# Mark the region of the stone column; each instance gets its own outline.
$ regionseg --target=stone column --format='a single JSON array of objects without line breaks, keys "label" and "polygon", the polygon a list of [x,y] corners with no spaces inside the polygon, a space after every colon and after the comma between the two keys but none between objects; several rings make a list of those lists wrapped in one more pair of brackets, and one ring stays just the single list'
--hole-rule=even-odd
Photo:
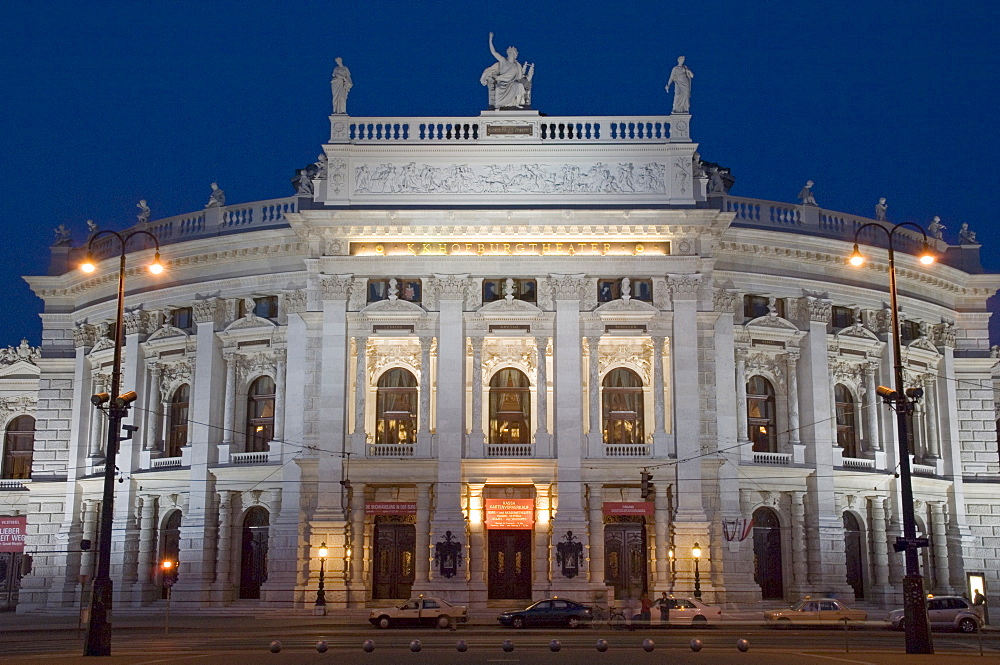
[{"label": "stone column", "polygon": [[737,395],[736,412],[737,437],[740,443],[748,443],[749,439],[747,415],[747,388],[746,357],[747,353],[745,349],[736,349],[736,391]]},{"label": "stone column", "polygon": [[235,420],[235,403],[238,356],[230,350],[224,356],[226,368],[223,437],[223,449],[226,453],[233,452],[232,447],[234,442]]},{"label": "stone column", "polygon": [[799,597],[810,592],[809,565],[806,540],[808,531],[805,515],[804,496],[802,492],[790,492],[791,504],[791,520],[790,539],[793,569],[793,594]]},{"label": "stone column", "polygon": [[425,335],[420,337],[421,354],[420,377],[420,398],[418,422],[418,439],[421,456],[429,456],[429,442],[431,429],[430,414],[431,395],[433,391],[431,373],[431,348],[433,341],[433,337]]},{"label": "stone column", "polygon": [[939,425],[937,396],[936,391],[936,377],[929,373],[922,376],[922,383],[925,393],[923,401],[926,412],[926,458],[932,463],[940,458]]},{"label": "stone column", "polygon": [[868,362],[864,364],[865,397],[866,403],[864,408],[865,426],[865,440],[870,454],[882,451],[882,444],[878,429],[878,409],[880,401],[876,392],[875,374],[878,364],[873,362]]},{"label": "stone column", "polygon": [[349,595],[352,602],[364,602],[366,594],[364,574],[364,566],[367,556],[365,538],[365,485],[357,482],[352,489],[350,535],[349,545],[351,549],[349,584]]},{"label": "stone column", "polygon": [[470,337],[469,341],[472,349],[472,377],[471,381],[472,413],[471,433],[469,438],[470,446],[470,452],[478,456],[486,457],[486,443],[483,425],[483,387],[482,356],[484,337]]},{"label": "stone column", "polygon": [[[300,322],[289,319],[289,328],[300,329],[300,335],[319,347],[320,369],[312,378],[323,401],[316,414],[318,433],[309,433],[306,438],[318,448],[318,486],[317,507],[309,526],[314,532],[346,534],[349,516],[345,514],[346,498],[342,484],[344,452],[360,453],[358,449],[352,450],[347,427],[352,406],[349,396],[350,370],[350,338],[348,334],[347,308],[351,290],[364,287],[362,283],[356,283],[352,275],[322,275],[318,273],[318,265],[307,261],[307,267],[312,273],[307,296],[311,310],[298,315]],[[303,429],[307,427],[307,415],[303,413]],[[302,362],[307,363],[313,360],[307,356]]]},{"label": "stone column", "polygon": [[[107,421],[103,411],[94,406],[91,413],[91,424],[88,457],[92,465],[100,463],[105,459],[104,448],[106,441],[106,437]],[[97,374],[94,378],[93,382],[95,394],[108,391],[108,385],[105,376]]]},{"label": "stone column", "polygon": [[275,355],[276,367],[274,419],[274,431],[273,440],[283,446],[285,423],[286,381],[287,356],[285,349],[275,349]]},{"label": "stone column", "polygon": [[598,483],[587,485],[587,492],[589,517],[588,524],[589,557],[588,566],[590,583],[592,587],[602,587],[605,581],[604,574],[605,570],[604,555],[604,524],[602,486]]},{"label": "stone column", "polygon": [[789,352],[786,356],[786,364],[788,379],[787,393],[788,415],[789,443],[793,446],[800,444],[799,423],[799,398],[797,374],[797,355]]},{"label": "stone column", "polygon": [[871,508],[871,547],[873,567],[873,584],[877,599],[885,600],[889,587],[889,569],[888,565],[889,559],[885,503],[886,499],[882,496],[870,496],[869,500]]},{"label": "stone column", "polygon": [[483,495],[484,483],[471,483],[468,485],[469,491],[469,550],[468,561],[470,590],[484,594],[487,587],[487,553],[486,532],[484,520],[484,504]]},{"label": "stone column", "polygon": [[603,433],[601,425],[602,414],[601,403],[601,393],[599,371],[599,336],[588,336],[587,343],[589,354],[588,377],[589,431],[590,457],[603,457]]},{"label": "stone column", "polygon": [[147,410],[146,423],[146,431],[143,443],[143,451],[152,451],[160,449],[160,438],[162,412],[160,408],[160,386],[161,366],[157,363],[151,363],[148,368],[150,373],[149,384],[149,390],[146,396],[146,406]]},{"label": "stone column", "polygon": [[535,336],[537,370],[536,381],[537,409],[537,423],[535,435],[536,457],[551,457],[551,440],[548,429],[548,405],[547,350],[549,338],[545,336]]},{"label": "stone column", "polygon": [[424,586],[428,583],[431,557],[430,548],[430,491],[431,483],[417,483],[415,550],[415,586]]},{"label": "stone column", "polygon": [[357,336],[354,338],[356,351],[355,374],[354,417],[354,425],[353,434],[356,444],[355,450],[359,450],[358,445],[362,446],[366,443],[365,432],[365,426],[366,400],[368,388],[368,382],[366,376],[368,336]]},{"label": "stone column", "polygon": [[142,502],[140,517],[139,552],[138,558],[137,583],[133,597],[133,604],[141,605],[154,597],[157,563],[157,535],[158,495],[142,495],[140,498]]},{"label": "stone column", "polygon": [[218,516],[219,532],[216,573],[212,596],[213,604],[223,604],[230,601],[234,595],[231,577],[233,553],[233,547],[232,500],[233,492],[228,490],[219,491]]},{"label": "stone column", "polygon": [[583,434],[582,381],[580,306],[581,293],[587,283],[581,275],[552,275],[550,281],[552,285],[555,313],[554,369],[554,419],[555,447],[558,471],[558,509],[553,527],[556,532],[563,533],[568,529],[578,533],[584,532],[586,523],[582,498],[581,460],[586,456]]},{"label": "stone column", "polygon": [[[675,401],[675,432],[677,463],[677,505],[676,519],[679,529],[690,531],[690,543],[686,537],[676,544],[680,548],[690,548],[697,536],[707,532],[706,516],[702,500],[701,417],[702,411],[700,390],[699,361],[698,299],[701,285],[701,275],[668,275],[668,284],[672,297],[673,316],[672,320],[673,386],[690,387],[691,394]],[[690,524],[680,528],[681,523]]]},{"label": "stone column", "polygon": [[83,502],[83,524],[82,531],[83,539],[91,541],[91,549],[82,553],[81,560],[81,574],[87,576],[91,581],[96,573],[95,566],[95,553],[98,546],[97,530],[97,521],[100,508],[101,502],[95,499],[85,499]]},{"label": "stone column", "polygon": [[663,386],[664,382],[664,375],[663,358],[665,337],[657,335],[652,337],[653,347],[653,384],[652,388],[654,401],[654,441],[657,437],[665,435],[665,410]]},{"label": "stone column", "polygon": [[930,521],[931,543],[934,566],[934,583],[932,587],[937,594],[950,594],[954,592],[950,585],[949,572],[949,556],[946,530],[947,516],[947,505],[943,502],[930,502]]}]

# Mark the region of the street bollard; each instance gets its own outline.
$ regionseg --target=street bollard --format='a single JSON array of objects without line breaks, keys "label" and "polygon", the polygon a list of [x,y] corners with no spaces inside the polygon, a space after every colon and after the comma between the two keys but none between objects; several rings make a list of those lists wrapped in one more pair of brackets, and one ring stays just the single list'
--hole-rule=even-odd
[{"label": "street bollard", "polygon": [[326,653],[328,649],[328,642],[321,640],[316,643],[316,651],[319,653]]},{"label": "street bollard", "polygon": [[502,648],[504,652],[510,653],[514,650],[514,646],[511,640],[504,640],[502,644]]},{"label": "street bollard", "polygon": [[738,640],[736,645],[738,650],[741,652],[747,652],[750,647],[749,641],[745,639]]},{"label": "street bollard", "polygon": [[701,639],[692,639],[690,642],[690,647],[692,651],[696,652],[700,652],[703,646]]},{"label": "street bollard", "polygon": [[410,642],[410,650],[415,653],[421,651],[422,646],[420,640],[414,640]]},{"label": "street bollard", "polygon": [[559,652],[561,648],[561,644],[559,640],[552,639],[549,644],[550,651],[555,652]]},{"label": "street bollard", "polygon": [[269,647],[270,653],[280,653],[282,646],[281,641],[275,640],[270,643]]},{"label": "street bollard", "polygon": [[465,640],[459,640],[456,644],[456,648],[458,652],[462,653],[467,652],[468,646]]},{"label": "street bollard", "polygon": [[655,647],[653,640],[649,639],[645,639],[642,643],[642,648],[647,652],[652,652]]},{"label": "street bollard", "polygon": [[375,648],[375,644],[371,639],[365,640],[362,646],[363,650],[367,653],[373,652]]},{"label": "street bollard", "polygon": [[603,639],[599,639],[596,643],[596,648],[599,652],[603,653],[608,650],[608,642]]}]

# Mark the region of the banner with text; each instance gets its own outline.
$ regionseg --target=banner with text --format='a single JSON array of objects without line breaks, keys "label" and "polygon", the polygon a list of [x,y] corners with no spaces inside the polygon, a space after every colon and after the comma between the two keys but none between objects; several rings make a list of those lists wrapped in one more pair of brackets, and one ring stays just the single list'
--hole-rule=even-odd
[{"label": "banner with text", "polygon": [[625,516],[630,515],[653,516],[655,514],[653,502],[643,501],[637,502],[603,502],[603,514],[607,516]]},{"label": "banner with text", "polygon": [[488,529],[532,529],[534,522],[534,499],[484,499],[485,522]]},{"label": "banner with text", "polygon": [[416,514],[416,502],[368,502],[365,506],[365,512],[369,515],[412,515]]},{"label": "banner with text", "polygon": [[20,553],[24,550],[27,516],[8,516],[6,517],[0,517],[0,552],[13,552]]}]

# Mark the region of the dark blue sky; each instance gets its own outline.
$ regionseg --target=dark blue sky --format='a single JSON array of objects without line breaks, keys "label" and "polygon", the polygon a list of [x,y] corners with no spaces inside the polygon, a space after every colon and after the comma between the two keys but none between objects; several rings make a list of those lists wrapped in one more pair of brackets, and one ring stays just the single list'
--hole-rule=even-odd
[{"label": "dark blue sky", "polygon": [[122,229],[134,223],[136,201],[146,197],[156,219],[202,208],[213,180],[219,181],[231,204],[290,195],[293,171],[314,160],[328,133],[329,81],[335,57],[341,56],[355,79],[347,110],[354,116],[479,115],[487,100],[478,76],[491,63],[487,35],[495,31],[497,49],[516,45],[523,61],[536,63],[533,106],[550,115],[669,114],[670,98],[662,89],[677,56],[683,54],[694,73],[692,130],[704,158],[731,167],[738,181],[732,194],[790,202],[811,177],[820,206],[869,215],[879,195],[888,197],[891,220],[926,222],[935,214],[942,216],[950,240],[963,220],[978,232],[987,269],[1000,272],[1000,244],[994,241],[993,161],[1000,152],[996,122],[1000,97],[1000,3],[994,2],[627,2],[457,1],[447,2],[61,2],[0,2],[0,133],[0,218],[5,248],[0,283],[7,304],[0,320],[0,345],[40,340],[40,305],[19,276],[46,272],[53,227],[65,223],[82,243],[88,217],[106,228]]}]

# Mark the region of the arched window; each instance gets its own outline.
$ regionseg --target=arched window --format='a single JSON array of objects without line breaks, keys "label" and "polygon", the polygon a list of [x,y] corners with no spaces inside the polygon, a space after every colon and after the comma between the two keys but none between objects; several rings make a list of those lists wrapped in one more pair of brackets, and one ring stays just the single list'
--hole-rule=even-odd
[{"label": "arched window", "polygon": [[507,368],[499,371],[490,379],[489,404],[489,444],[525,444],[531,442],[530,421],[530,387],[526,375],[517,369]]},{"label": "arched window", "polygon": [[167,440],[165,452],[165,457],[181,457],[181,448],[187,444],[190,392],[189,384],[183,384],[175,390],[169,404],[168,411],[168,423]]},{"label": "arched window", "polygon": [[35,428],[35,419],[30,416],[25,415],[14,418],[8,425],[5,434],[3,454],[2,478],[9,479],[29,479],[31,475],[32,458]]},{"label": "arched window", "polygon": [[397,368],[383,373],[377,381],[375,444],[415,444],[417,425],[417,383],[413,374],[405,369]]},{"label": "arched window", "polygon": [[[180,538],[180,530],[182,518],[181,510],[173,510],[163,524],[160,539],[160,556],[158,568],[161,572],[161,594],[163,598],[167,598],[167,589],[175,584],[178,577]],[[171,561],[172,563],[168,573],[162,566],[162,561]]]},{"label": "arched window", "polygon": [[247,511],[243,520],[240,583],[240,598],[245,599],[249,598],[256,599],[260,598],[260,587],[267,579],[267,560],[269,528],[269,512],[261,506],[254,506]]},{"label": "arched window", "polygon": [[842,448],[844,457],[855,458],[859,456],[856,427],[856,415],[854,398],[849,389],[844,384],[836,384],[835,389],[835,397],[837,440],[838,445]]},{"label": "arched window", "polygon": [[269,376],[261,376],[252,383],[248,391],[246,425],[246,452],[261,452],[269,450],[269,444],[274,434],[275,383]]},{"label": "arched window", "polygon": [[752,449],[756,452],[776,452],[777,448],[775,394],[772,384],[762,376],[757,375],[750,378],[747,385],[747,407],[748,429],[749,438],[753,443]]},{"label": "arched window", "polygon": [[604,442],[610,444],[643,444],[645,440],[644,433],[643,408],[644,404],[642,382],[635,372],[626,368],[615,368],[608,372],[603,379],[602,412]]}]

